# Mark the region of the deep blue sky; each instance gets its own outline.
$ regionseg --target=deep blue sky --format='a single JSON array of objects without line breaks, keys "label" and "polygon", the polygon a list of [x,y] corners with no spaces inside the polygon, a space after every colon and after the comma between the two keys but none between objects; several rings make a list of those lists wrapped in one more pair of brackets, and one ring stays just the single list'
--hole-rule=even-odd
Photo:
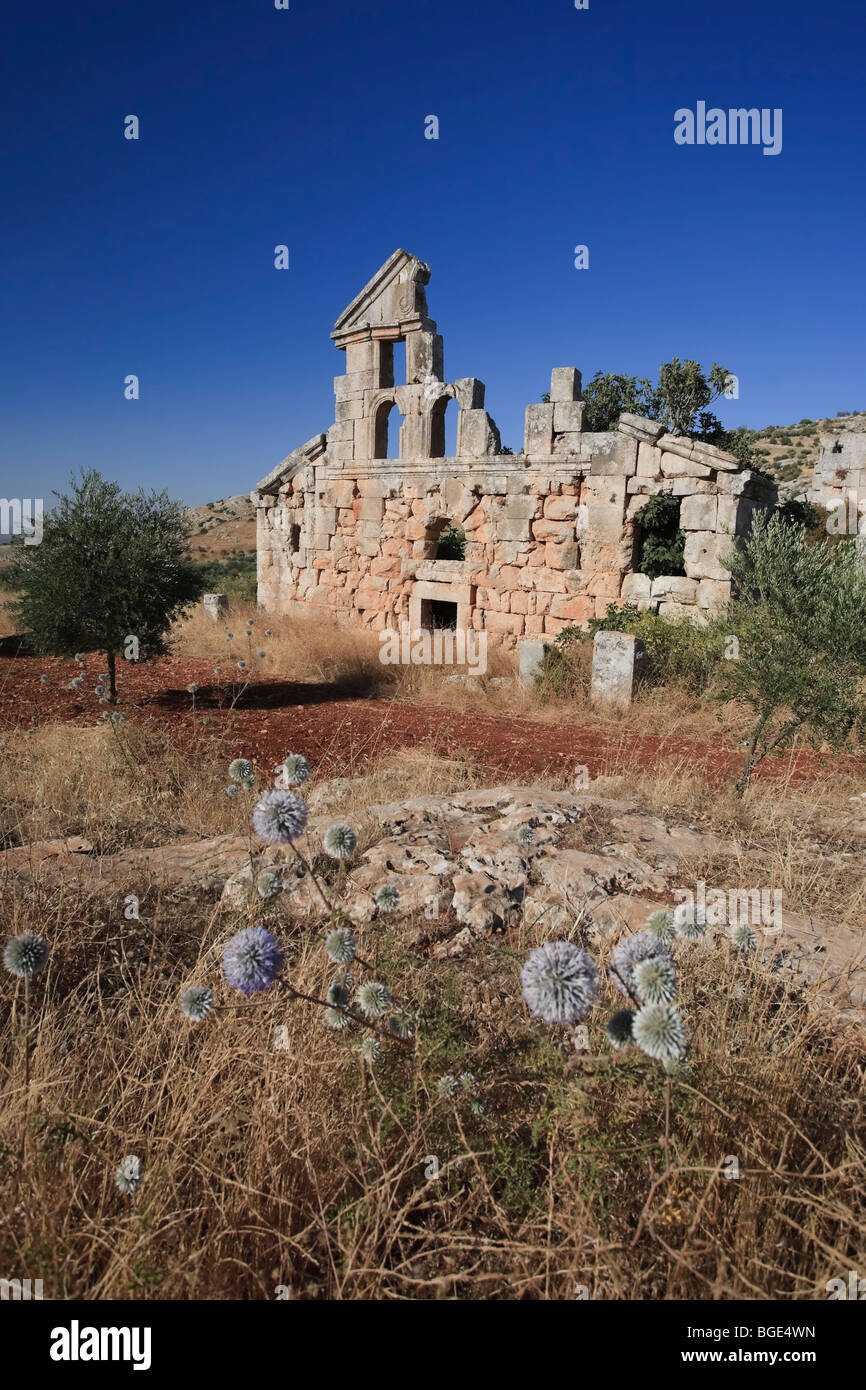
[{"label": "deep blue sky", "polygon": [[[134,4],[18,0],[3,11],[0,104],[2,115],[0,495],[49,495],[75,468],[91,464],[127,486],[163,486],[192,503],[249,489],[287,453],[333,420],[332,379],[345,361],[327,337],[337,315],[398,245],[432,264],[428,306],[445,338],[445,376],[481,376],[505,443],[520,448],[525,403],[540,399],[555,364],[650,375],[671,355],[721,362],[740,377],[740,398],[719,411],[726,423],[758,426],[864,407],[864,26],[862,0],[732,0],[722,7],[683,0],[594,0],[580,13],[570,0],[395,0],[359,3],[296,0],[279,12],[270,0],[144,1]],[[708,105],[784,108],[783,151],[769,158],[757,147],[679,147],[673,142],[674,109]],[[276,243],[290,246],[291,270],[272,268]],[[139,115],[141,140],[123,139],[123,118]],[[140,376],[141,400],[124,400],[123,378]],[[574,270],[572,247],[590,247],[590,270]],[[427,114],[440,117],[440,140],[423,139]]]}]

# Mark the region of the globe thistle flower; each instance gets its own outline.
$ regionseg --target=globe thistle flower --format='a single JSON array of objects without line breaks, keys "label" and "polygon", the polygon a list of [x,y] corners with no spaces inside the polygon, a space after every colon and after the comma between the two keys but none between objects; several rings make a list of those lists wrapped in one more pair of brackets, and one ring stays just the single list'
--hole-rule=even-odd
[{"label": "globe thistle flower", "polygon": [[115,1172],[115,1182],[120,1192],[126,1195],[133,1195],[139,1186],[142,1178],[142,1166],[141,1161],[137,1156],[127,1155]]},{"label": "globe thistle flower", "polygon": [[248,789],[253,786],[255,778],[254,766],[250,760],[242,757],[237,757],[229,765],[229,775],[232,781]]},{"label": "globe thistle flower", "polygon": [[351,1026],[352,1021],[351,1017],[340,1008],[331,1007],[325,1010],[324,1018],[328,1026],[335,1031],[343,1031],[347,1029]]},{"label": "globe thistle flower", "polygon": [[326,852],[330,857],[340,860],[350,857],[357,845],[357,835],[347,824],[339,823],[331,826],[326,830],[323,839],[323,846]]},{"label": "globe thistle flower", "polygon": [[100,683],[94,687],[94,693],[98,696],[102,696],[104,693],[104,686]]},{"label": "globe thistle flower", "polygon": [[619,1049],[633,1043],[632,1027],[635,1015],[633,1011],[628,1009],[623,1009],[614,1013],[606,1026],[605,1031],[608,1040],[614,1048]]},{"label": "globe thistle flower", "polygon": [[264,633],[265,637],[270,638],[272,634],[271,630],[266,628]]},{"label": "globe thistle flower", "polygon": [[748,923],[729,924],[728,934],[734,946],[743,951],[751,951],[756,949],[757,943],[757,937],[753,927]]},{"label": "globe thistle flower", "polygon": [[303,833],[307,822],[307,808],[302,799],[290,790],[274,789],[263,793],[253,811],[252,822],[256,833],[269,844],[290,844]]},{"label": "globe thistle flower", "polygon": [[187,687],[187,692],[194,696],[197,692],[199,687],[195,682],[191,682]]},{"label": "globe thistle flower", "polygon": [[375,1063],[379,1058],[381,1054],[381,1044],[378,1038],[368,1037],[362,1041],[360,1049],[360,1054],[363,1060],[371,1064]]},{"label": "globe thistle flower", "polygon": [[468,1071],[460,1073],[457,1079],[459,1088],[465,1095],[474,1095],[477,1088],[477,1084],[474,1075]]},{"label": "globe thistle flower", "polygon": [[74,658],[75,662],[79,664],[83,664],[84,657],[84,653],[75,653]]},{"label": "globe thistle flower", "polygon": [[360,986],[357,996],[358,1005],[367,1018],[376,1019],[386,1013],[391,1003],[391,996],[386,986],[378,981],[369,981]]},{"label": "globe thistle flower", "polygon": [[226,634],[226,641],[231,642],[233,639],[233,633],[227,630],[225,636]]},{"label": "globe thistle flower", "polygon": [[668,945],[675,939],[676,933],[673,915],[668,911],[662,909],[652,913],[647,920],[645,930],[663,944]]},{"label": "globe thistle flower", "polygon": [[485,1107],[483,1101],[476,1099],[471,1102],[470,1110],[473,1116],[480,1117],[485,1113]]},{"label": "globe thistle flower", "polygon": [[248,995],[268,988],[280,974],[284,963],[284,955],[281,945],[273,935],[262,926],[239,930],[230,940],[223,953],[222,967],[225,977],[230,985]]},{"label": "globe thistle flower", "polygon": [[271,870],[266,870],[259,874],[256,883],[257,892],[262,899],[266,900],[272,898],[280,892],[282,887],[282,880],[279,872]]},{"label": "globe thistle flower", "polygon": [[256,654],[258,659],[264,659],[266,656],[266,652],[263,650],[259,650]]},{"label": "globe thistle flower", "polygon": [[637,1046],[649,1056],[663,1063],[672,1062],[682,1056],[686,1043],[685,1031],[681,1015],[667,1003],[644,1004],[635,1015],[632,1026],[633,1039]]},{"label": "globe thistle flower", "polygon": [[290,786],[299,785],[309,779],[311,771],[308,761],[302,754],[288,754],[284,760],[283,765],[283,774],[286,784]]},{"label": "globe thistle flower", "polygon": [[230,785],[226,787],[226,792],[227,796],[233,798],[237,796],[239,792],[238,786],[234,784],[230,784]]},{"label": "globe thistle flower", "polygon": [[645,958],[634,963],[633,972],[635,993],[640,1004],[672,1003],[676,996],[677,980],[675,967],[671,958],[659,957]]},{"label": "globe thistle flower", "polygon": [[522,995],[531,1012],[548,1023],[568,1025],[580,1022],[587,1016],[598,997],[598,969],[587,952],[569,942],[556,941],[543,944],[531,952],[521,971]]},{"label": "globe thistle flower", "polygon": [[349,1004],[351,986],[345,978],[337,976],[331,981],[326,996],[327,1003],[333,1007],[339,1009],[345,1008]]},{"label": "globe thistle flower", "polygon": [[44,684],[48,679],[47,674],[43,673],[40,676],[40,682]]},{"label": "globe thistle flower", "polygon": [[687,904],[679,904],[674,911],[674,923],[676,934],[684,939],[691,941],[699,939],[704,933],[706,929],[706,920],[705,913]]},{"label": "globe thistle flower", "polygon": [[350,930],[346,928],[335,928],[328,935],[325,941],[325,949],[330,959],[339,965],[347,965],[355,958],[357,947],[356,941]]},{"label": "globe thistle flower", "polygon": [[533,827],[528,824],[523,824],[518,829],[516,835],[517,843],[522,847],[526,848],[531,847],[534,843],[534,832]]},{"label": "globe thistle flower", "polygon": [[394,1036],[405,1040],[410,1038],[414,1035],[416,1028],[416,1020],[407,1010],[399,1010],[391,1013],[389,1017],[389,1027]]},{"label": "globe thistle flower", "polygon": [[237,663],[237,669],[243,671],[246,667],[246,662],[243,660],[239,660]]},{"label": "globe thistle flower", "polygon": [[26,933],[9,939],[4,950],[3,961],[5,968],[14,975],[21,978],[28,978],[43,968],[48,958],[49,950],[48,943],[34,934]]},{"label": "globe thistle flower", "polygon": [[216,677],[221,675],[221,668],[222,667],[218,666],[213,669],[213,673]]},{"label": "globe thistle flower", "polygon": [[213,994],[210,989],[202,986],[193,985],[186,988],[181,995],[181,1010],[190,1020],[197,1023],[203,1021],[213,1007]]},{"label": "globe thistle flower", "polygon": [[373,895],[374,902],[380,911],[387,912],[395,910],[399,903],[400,899],[399,891],[395,885],[386,883],[380,886]]},{"label": "globe thistle flower", "polygon": [[110,717],[110,721],[112,724],[119,725],[125,721],[124,715],[118,711],[114,711]]},{"label": "globe thistle flower", "polygon": [[76,690],[82,685],[84,679],[83,675],[79,675],[72,678],[69,683],[68,688]]},{"label": "globe thistle flower", "polygon": [[641,960],[663,957],[670,960],[670,954],[664,944],[646,930],[635,935],[622,938],[613,948],[610,958],[609,975],[616,988],[627,997],[636,997],[634,966]]},{"label": "globe thistle flower", "polygon": [[443,1075],[437,1082],[436,1088],[438,1096],[443,1099],[451,1099],[457,1094],[458,1084],[456,1078],[452,1075]]}]

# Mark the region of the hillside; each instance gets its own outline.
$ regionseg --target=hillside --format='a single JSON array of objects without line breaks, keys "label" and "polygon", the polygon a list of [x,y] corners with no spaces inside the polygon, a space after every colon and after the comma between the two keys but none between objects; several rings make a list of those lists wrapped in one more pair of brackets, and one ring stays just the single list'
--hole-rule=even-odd
[{"label": "hillside", "polygon": [[769,426],[757,432],[753,448],[759,466],[775,478],[784,497],[794,496],[808,490],[819,453],[818,435],[866,431],[866,412],[847,413],[841,412],[835,417],[812,420],[805,418],[795,425],[783,426]]}]

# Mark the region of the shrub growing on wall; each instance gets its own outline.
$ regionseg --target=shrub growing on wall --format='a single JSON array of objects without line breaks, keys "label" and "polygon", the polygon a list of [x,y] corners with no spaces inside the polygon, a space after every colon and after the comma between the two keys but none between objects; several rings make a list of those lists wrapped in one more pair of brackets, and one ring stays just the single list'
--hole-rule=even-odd
[{"label": "shrub growing on wall", "polygon": [[685,532],[679,527],[680,513],[680,500],[671,496],[655,495],[636,514],[634,520],[640,531],[640,551],[637,567],[638,571],[651,577],[684,575],[684,558]]}]

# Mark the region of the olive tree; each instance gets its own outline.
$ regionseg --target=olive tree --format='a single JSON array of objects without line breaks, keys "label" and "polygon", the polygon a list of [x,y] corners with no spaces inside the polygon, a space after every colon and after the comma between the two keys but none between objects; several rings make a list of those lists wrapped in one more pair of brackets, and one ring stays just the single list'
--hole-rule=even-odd
[{"label": "olive tree", "polygon": [[866,571],[862,552],[854,541],[843,544],[810,543],[804,528],[782,516],[757,513],[748,541],[731,550],[724,561],[735,583],[726,618],[732,636],[736,637],[737,658],[726,662],[717,695],[751,708],[753,720],[737,790],[743,794],[756,767],[770,754],[785,749],[798,734],[815,747],[824,743],[838,749],[853,735],[863,736],[866,713]]},{"label": "olive tree", "polygon": [[41,544],[21,547],[4,577],[4,586],[18,593],[12,614],[37,651],[56,656],[98,651],[106,656],[110,701],[116,702],[116,657],[119,652],[145,660],[166,653],[171,623],[200,596],[205,582],[187,552],[188,529],[182,503],[171,500],[165,492],[127,493],[94,470],[83,470],[45,520]]}]

